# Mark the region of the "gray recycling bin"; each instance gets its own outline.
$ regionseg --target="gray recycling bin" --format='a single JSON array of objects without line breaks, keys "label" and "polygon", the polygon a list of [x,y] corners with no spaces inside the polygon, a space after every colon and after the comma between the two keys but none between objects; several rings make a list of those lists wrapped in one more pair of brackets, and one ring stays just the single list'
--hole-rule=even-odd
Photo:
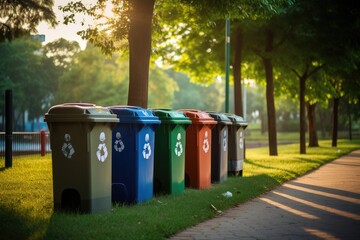
[{"label": "gray recycling bin", "polygon": [[50,131],[50,140],[52,152],[53,186],[54,210],[66,210],[92,213],[97,212],[110,211],[112,206],[111,199],[111,192],[112,138],[112,129],[119,120],[110,110],[93,104],[77,103],[69,103],[67,104],[57,105],[50,108],[44,119],[47,123]]},{"label": "gray recycling bin", "polygon": [[217,124],[212,130],[212,134],[211,149],[212,147],[211,156],[211,179],[212,183],[217,182],[222,182],[227,179],[228,171],[228,126],[232,124],[230,120],[225,114],[214,112],[207,112],[216,122],[217,120]]},{"label": "gray recycling bin", "polygon": [[243,167],[245,159],[245,130],[248,125],[248,123],[240,116],[233,114],[226,113],[226,116],[230,119],[232,123],[229,127],[229,141],[228,164],[228,175],[242,176],[243,172]]}]

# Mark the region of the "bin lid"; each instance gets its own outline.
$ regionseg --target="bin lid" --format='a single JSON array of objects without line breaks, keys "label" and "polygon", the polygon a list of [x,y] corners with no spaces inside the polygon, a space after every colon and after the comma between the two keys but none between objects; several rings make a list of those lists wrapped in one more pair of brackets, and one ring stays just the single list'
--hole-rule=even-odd
[{"label": "bin lid", "polygon": [[154,116],[152,112],[150,110],[146,109],[136,106],[130,106],[122,105],[120,106],[112,106],[106,107],[109,109],[114,113],[117,115],[120,120],[120,123],[134,123],[151,124],[158,125],[161,123],[158,117]]},{"label": "bin lid", "polygon": [[65,104],[56,105],[50,108],[45,115],[44,121],[47,122],[115,122],[119,122],[119,119],[109,109],[90,103],[63,103]]},{"label": "bin lid", "polygon": [[189,117],[192,122],[192,124],[208,124],[213,125],[218,123],[207,113],[199,110],[191,109],[182,109],[179,111],[181,111],[188,117]]},{"label": "bin lid", "polygon": [[232,124],[231,120],[224,114],[223,113],[213,112],[207,112],[212,118],[219,123],[226,125]]},{"label": "bin lid", "polygon": [[169,109],[151,109],[154,115],[158,117],[161,121],[161,123],[174,124],[190,124],[192,123],[190,120],[183,112]]},{"label": "bin lid", "polygon": [[241,126],[245,129],[248,125],[248,123],[240,116],[233,114],[229,113],[225,113],[226,116],[230,119],[234,126],[235,125]]}]

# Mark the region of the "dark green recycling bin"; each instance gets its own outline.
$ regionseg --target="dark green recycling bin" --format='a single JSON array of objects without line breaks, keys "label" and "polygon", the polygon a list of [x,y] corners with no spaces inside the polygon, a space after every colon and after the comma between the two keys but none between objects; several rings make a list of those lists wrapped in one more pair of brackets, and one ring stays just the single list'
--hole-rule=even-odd
[{"label": "dark green recycling bin", "polygon": [[228,126],[232,124],[230,120],[225,114],[214,112],[207,112],[216,122],[217,120],[217,124],[212,130],[212,138],[211,145],[212,143],[211,149],[212,147],[211,156],[211,179],[212,183],[217,182],[222,182],[227,179],[228,171]]},{"label": "dark green recycling bin", "polygon": [[243,168],[245,157],[245,130],[248,125],[248,123],[240,116],[233,114],[226,113],[226,116],[230,119],[232,123],[229,127],[229,142],[228,165],[228,173],[231,175],[242,176],[243,172]]},{"label": "dark green recycling bin", "polygon": [[185,152],[186,128],[192,123],[182,112],[162,109],[154,109],[152,111],[155,116],[159,117],[161,124],[155,134],[155,140],[154,179],[154,193],[164,193],[176,195],[183,193],[185,186],[184,180],[185,172]]},{"label": "dark green recycling bin", "polygon": [[50,131],[50,137],[52,153],[53,187],[54,210],[68,210],[91,213],[107,211],[111,211],[111,178],[112,150],[111,152],[112,129],[119,120],[110,110],[93,104],[77,103],[61,104],[54,106],[44,115]]}]

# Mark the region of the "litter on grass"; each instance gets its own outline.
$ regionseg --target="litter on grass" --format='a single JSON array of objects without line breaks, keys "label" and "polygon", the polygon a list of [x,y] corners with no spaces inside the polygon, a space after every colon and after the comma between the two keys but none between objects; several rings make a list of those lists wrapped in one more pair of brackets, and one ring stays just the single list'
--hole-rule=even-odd
[{"label": "litter on grass", "polygon": [[225,198],[231,198],[233,196],[231,192],[228,191],[222,194]]}]

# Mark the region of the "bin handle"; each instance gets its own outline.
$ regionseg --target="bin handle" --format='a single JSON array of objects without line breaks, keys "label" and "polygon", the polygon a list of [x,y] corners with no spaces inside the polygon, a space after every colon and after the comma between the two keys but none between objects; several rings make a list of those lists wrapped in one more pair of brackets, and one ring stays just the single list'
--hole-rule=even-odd
[{"label": "bin handle", "polygon": [[96,104],[88,103],[65,103],[62,105],[67,106],[74,106],[89,107],[94,107],[95,105]]}]

